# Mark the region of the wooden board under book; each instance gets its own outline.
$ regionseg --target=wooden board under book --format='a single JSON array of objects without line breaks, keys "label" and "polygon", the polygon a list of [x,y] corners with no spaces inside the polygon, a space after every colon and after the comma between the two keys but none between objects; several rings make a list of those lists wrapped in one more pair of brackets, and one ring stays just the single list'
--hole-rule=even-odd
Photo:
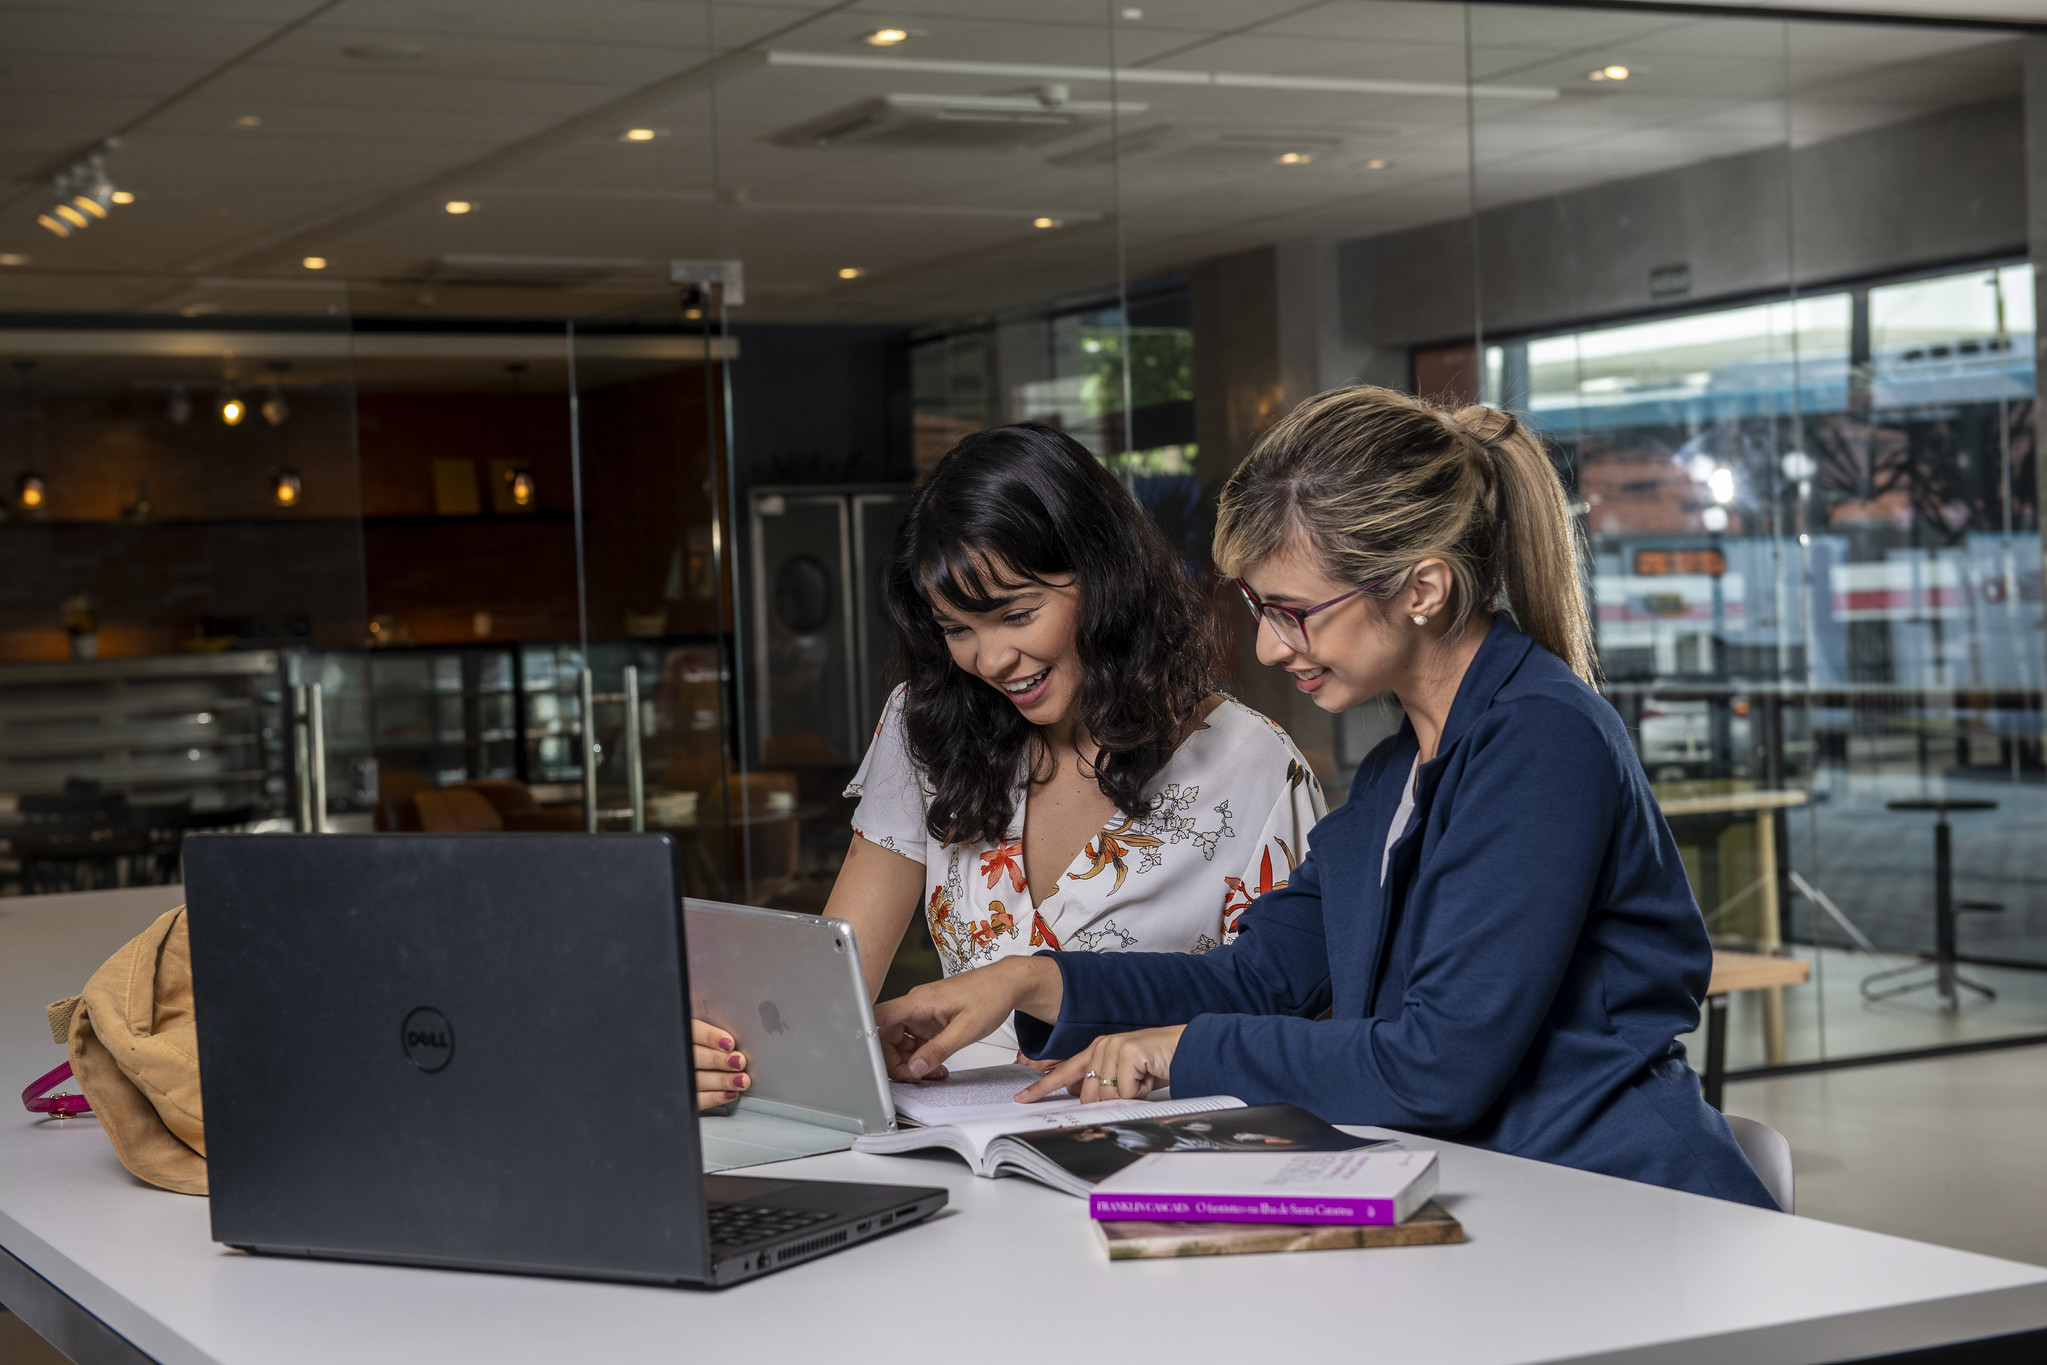
[{"label": "wooden board under book", "polygon": [[1393,1225],[1299,1225],[1101,1221],[1094,1224],[1098,1238],[1112,1259],[1135,1259],[1206,1255],[1242,1254],[1463,1243],[1462,1225],[1432,1200],[1405,1222]]}]

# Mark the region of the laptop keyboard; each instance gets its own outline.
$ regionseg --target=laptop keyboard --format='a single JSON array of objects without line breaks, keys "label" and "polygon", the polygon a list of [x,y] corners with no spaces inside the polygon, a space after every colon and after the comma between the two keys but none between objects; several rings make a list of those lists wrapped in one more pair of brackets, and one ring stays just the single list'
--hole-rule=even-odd
[{"label": "laptop keyboard", "polygon": [[708,1215],[710,1237],[713,1244],[728,1247],[742,1247],[780,1237],[833,1217],[827,1210],[782,1208],[744,1203],[714,1203],[709,1206]]}]

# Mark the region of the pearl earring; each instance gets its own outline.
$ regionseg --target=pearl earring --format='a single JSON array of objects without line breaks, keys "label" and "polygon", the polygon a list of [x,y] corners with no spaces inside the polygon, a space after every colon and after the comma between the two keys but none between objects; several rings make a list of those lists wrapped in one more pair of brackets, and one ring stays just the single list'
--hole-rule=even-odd
[{"label": "pearl earring", "polygon": [[1416,626],[1425,626],[1428,621],[1428,616],[1421,614],[1414,614],[1411,618],[1413,622]]}]

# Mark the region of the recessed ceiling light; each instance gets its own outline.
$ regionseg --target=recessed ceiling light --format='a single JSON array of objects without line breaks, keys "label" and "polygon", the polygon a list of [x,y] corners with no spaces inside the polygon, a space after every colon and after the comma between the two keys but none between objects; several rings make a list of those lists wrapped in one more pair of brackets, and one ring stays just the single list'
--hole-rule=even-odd
[{"label": "recessed ceiling light", "polygon": [[456,200],[449,200],[444,205],[445,212],[452,215],[461,215],[471,213],[474,207],[470,201]]},{"label": "recessed ceiling light", "polygon": [[884,27],[860,35],[859,41],[876,47],[891,47],[910,40],[917,35],[907,29],[892,27]]},{"label": "recessed ceiling light", "polygon": [[244,128],[253,128],[261,126],[262,120],[261,115],[247,114],[236,118],[236,126]]},{"label": "recessed ceiling light", "polygon": [[1611,64],[1587,73],[1587,79],[1595,82],[1614,81],[1627,81],[1633,73],[1628,66],[1617,64]]},{"label": "recessed ceiling light", "polygon": [[693,307],[685,310],[683,314],[684,318],[690,320],[697,320],[702,318],[703,314],[703,309]]},{"label": "recessed ceiling light", "polygon": [[310,270],[324,270],[328,264],[327,259],[320,256],[308,256],[303,258],[301,263],[304,268]]},{"label": "recessed ceiling light", "polygon": [[30,259],[27,255],[16,253],[0,253],[0,267],[16,267],[28,264]]},{"label": "recessed ceiling light", "polygon": [[1050,229],[1057,228],[1063,225],[1063,220],[1047,216],[1040,216],[1032,219],[1032,227],[1040,229]]},{"label": "recessed ceiling light", "polygon": [[61,238],[68,238],[71,234],[71,228],[48,213],[41,213],[35,219],[36,223]]},{"label": "recessed ceiling light", "polygon": [[1375,158],[1363,162],[1364,169],[1376,171],[1387,169],[1390,164],[1386,159]]},{"label": "recessed ceiling light", "polygon": [[90,226],[90,220],[72,206],[68,204],[59,204],[54,206],[52,210],[56,216],[73,227],[81,229]]},{"label": "recessed ceiling light", "polygon": [[621,140],[632,142],[648,142],[654,140],[660,135],[658,130],[650,128],[630,128],[620,134]]},{"label": "recessed ceiling light", "polygon": [[838,277],[844,280],[851,280],[861,277],[865,272],[863,268],[851,266],[839,268],[837,272]]},{"label": "recessed ceiling light", "polygon": [[1133,22],[1143,20],[1144,12],[1141,8],[1133,7],[1126,7],[1121,10],[1121,16],[1124,20]]},{"label": "recessed ceiling light", "polygon": [[1312,154],[1294,151],[1282,153],[1277,159],[1277,164],[1292,166],[1310,164],[1314,159]]},{"label": "recessed ceiling light", "polygon": [[132,192],[124,190],[115,190],[110,196],[110,202],[119,205],[126,205],[135,203],[135,196]]}]

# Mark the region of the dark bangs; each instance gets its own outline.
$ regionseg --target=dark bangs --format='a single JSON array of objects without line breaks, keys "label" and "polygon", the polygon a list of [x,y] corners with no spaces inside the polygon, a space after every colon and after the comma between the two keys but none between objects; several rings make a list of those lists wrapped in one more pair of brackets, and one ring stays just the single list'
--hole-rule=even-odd
[{"label": "dark bangs", "polygon": [[1024,422],[970,435],[945,456],[911,502],[888,569],[886,600],[894,629],[896,670],[906,683],[905,722],[912,758],[933,785],[929,830],[940,842],[1000,841],[1015,815],[1011,787],[1022,764],[1041,772],[1032,725],[996,689],[956,667],[933,615],[934,599],[966,612],[989,612],[1027,584],[1076,579],[1081,599],[1076,647],[1082,665],[1078,719],[1100,749],[1094,765],[1102,789],[1123,811],[1142,815],[1153,803],[1145,788],[1168,760],[1215,684],[1216,644],[1205,601],[1167,542],[1122,484],[1070,436],[1047,426]]}]

